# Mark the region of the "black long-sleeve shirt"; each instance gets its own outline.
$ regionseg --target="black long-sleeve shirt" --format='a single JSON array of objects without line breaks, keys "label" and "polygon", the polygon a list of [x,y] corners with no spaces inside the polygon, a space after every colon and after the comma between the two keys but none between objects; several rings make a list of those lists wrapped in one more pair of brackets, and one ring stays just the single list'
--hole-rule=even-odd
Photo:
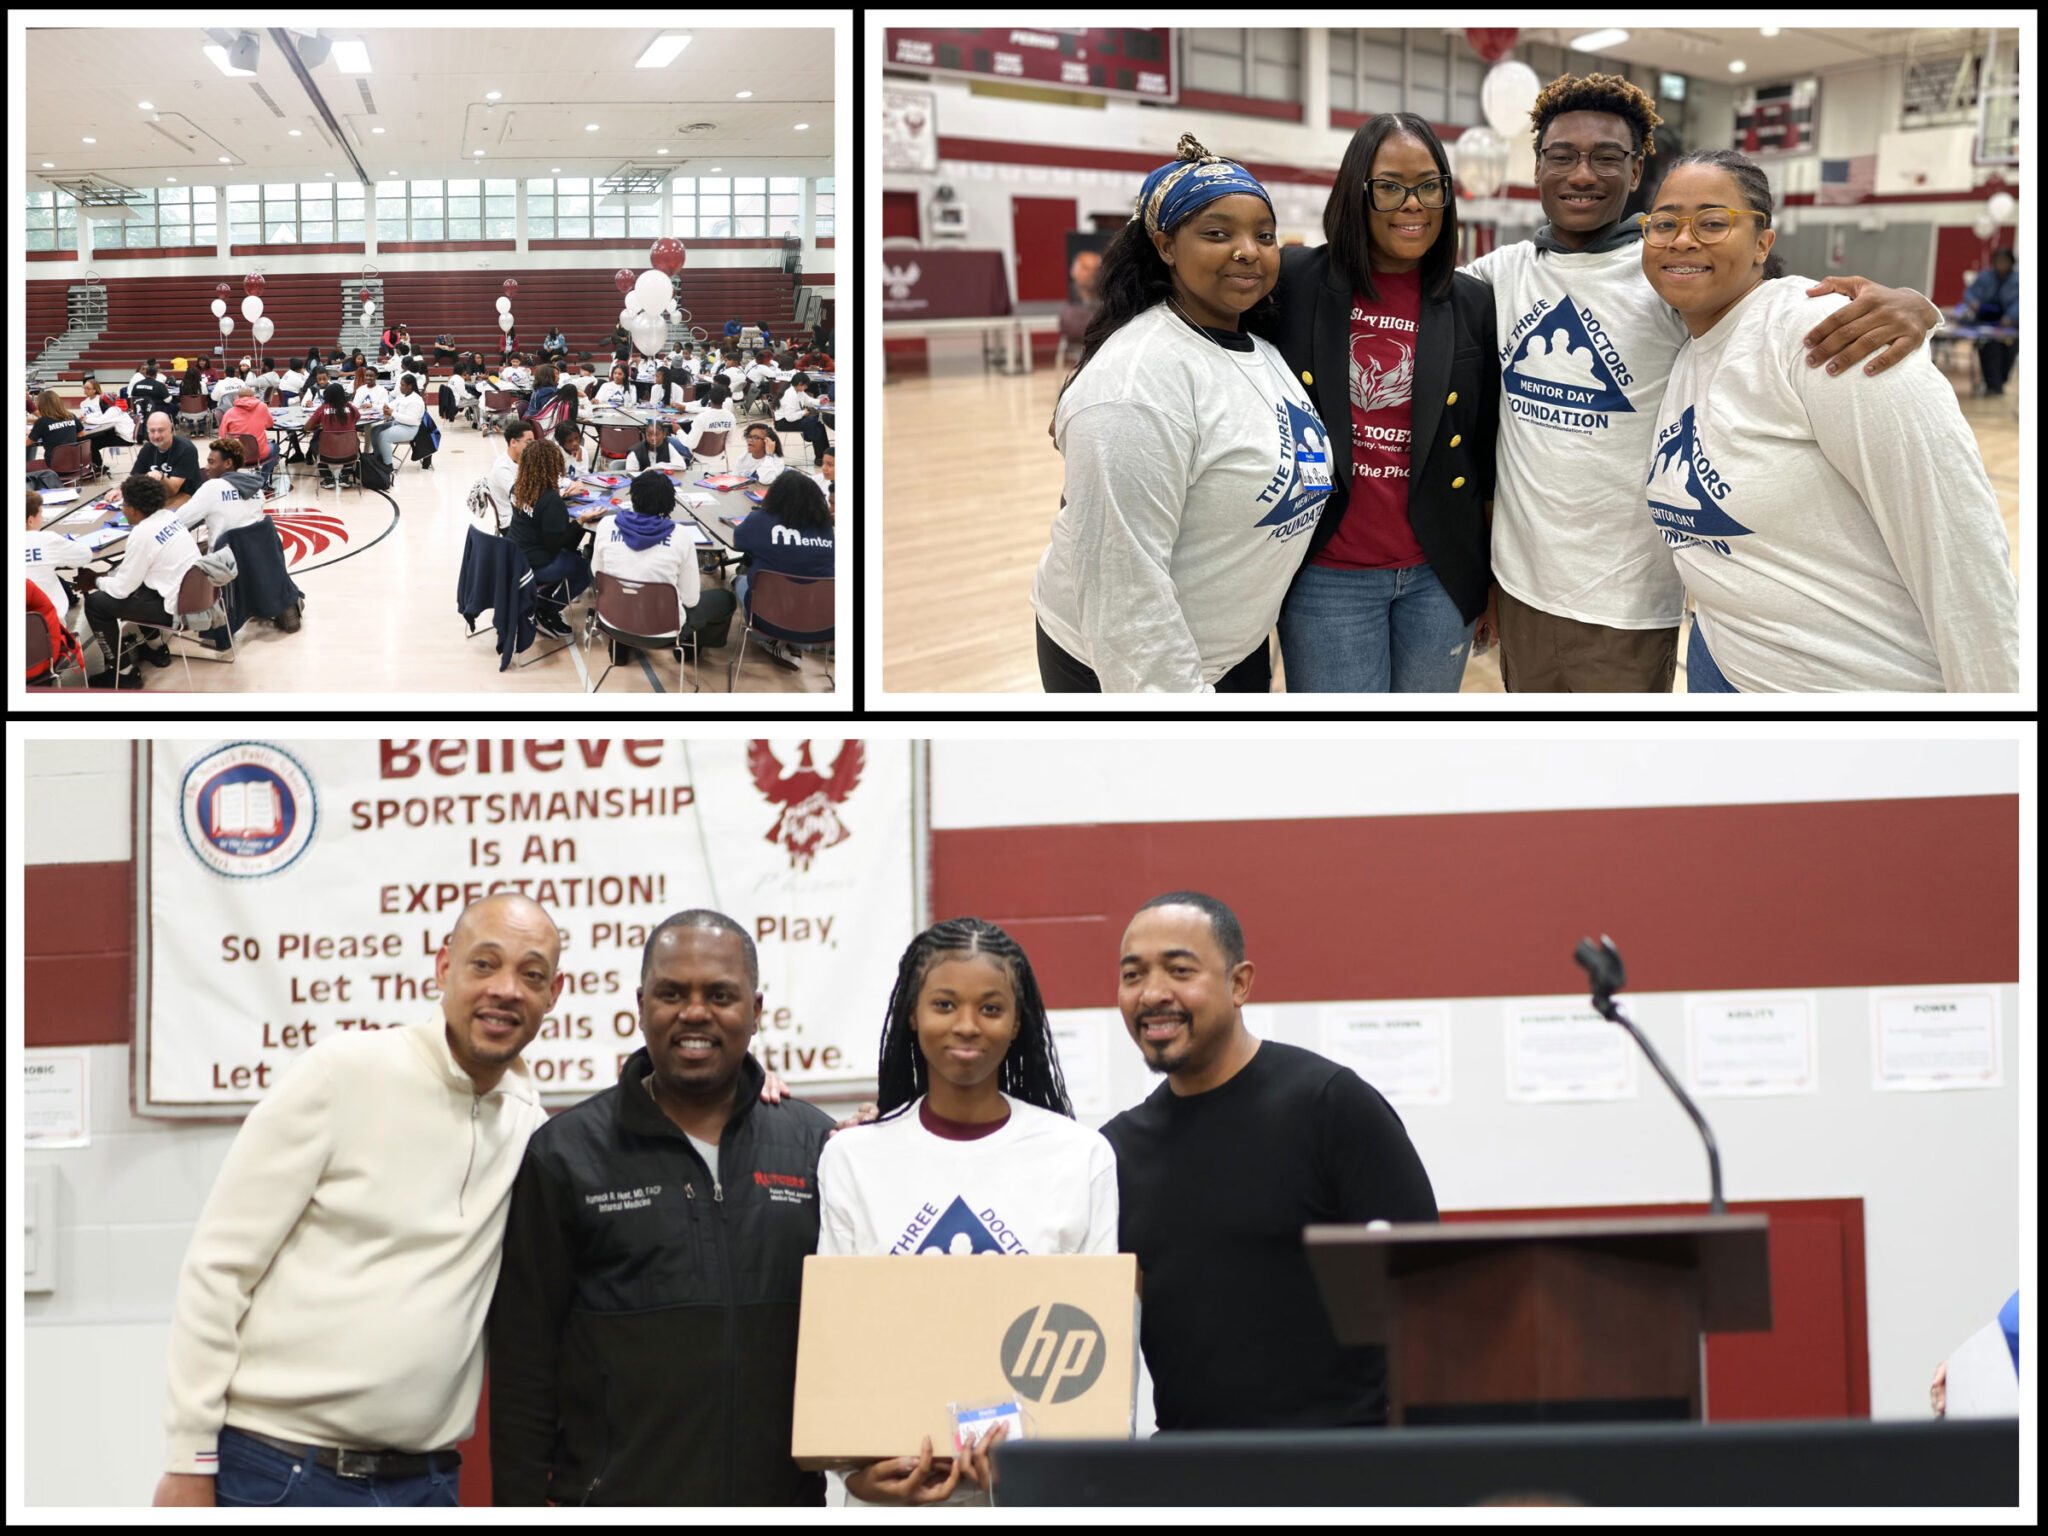
[{"label": "black long-sleeve shirt", "polygon": [[557,489],[550,487],[541,493],[530,512],[516,507],[506,534],[521,549],[531,567],[537,570],[543,567],[561,551],[575,547],[582,540],[585,529],[568,517],[565,504]]},{"label": "black long-sleeve shirt", "polygon": [[1119,1158],[1120,1249],[1137,1254],[1143,1281],[1141,1344],[1154,1381],[1156,1418],[1160,1430],[1365,1425],[1386,1421],[1385,1350],[1379,1346],[1338,1347],[1303,1246],[1301,1229],[1310,1223],[1432,1222],[1438,1215],[1429,1179],[1396,1111],[1354,1072],[1305,1049],[1268,1040],[1233,1078],[1207,1093],[1177,1097],[1167,1084],[1102,1128]]}]

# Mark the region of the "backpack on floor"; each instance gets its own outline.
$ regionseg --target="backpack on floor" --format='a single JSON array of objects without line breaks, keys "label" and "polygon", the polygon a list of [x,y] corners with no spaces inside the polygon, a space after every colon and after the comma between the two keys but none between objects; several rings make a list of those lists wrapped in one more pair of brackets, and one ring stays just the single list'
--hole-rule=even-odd
[{"label": "backpack on floor", "polygon": [[387,491],[392,483],[391,471],[386,468],[378,454],[366,450],[359,454],[359,474],[363,485],[370,490]]}]

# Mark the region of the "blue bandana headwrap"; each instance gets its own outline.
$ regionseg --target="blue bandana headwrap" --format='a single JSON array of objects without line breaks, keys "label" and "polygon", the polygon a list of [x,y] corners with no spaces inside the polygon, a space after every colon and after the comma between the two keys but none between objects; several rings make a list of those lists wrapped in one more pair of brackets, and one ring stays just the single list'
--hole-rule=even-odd
[{"label": "blue bandana headwrap", "polygon": [[1223,196],[1250,193],[1272,207],[1270,197],[1260,182],[1236,162],[1209,153],[1191,134],[1183,134],[1177,145],[1177,159],[1147,175],[1132,214],[1142,218],[1148,235],[1174,228],[1181,219]]}]

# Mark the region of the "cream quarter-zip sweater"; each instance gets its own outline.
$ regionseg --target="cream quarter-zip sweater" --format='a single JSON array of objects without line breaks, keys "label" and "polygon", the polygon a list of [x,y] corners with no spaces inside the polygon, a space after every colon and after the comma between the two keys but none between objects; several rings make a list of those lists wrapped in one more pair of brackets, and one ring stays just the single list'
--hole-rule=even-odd
[{"label": "cream quarter-zip sweater", "polygon": [[206,1201],[183,1265],[174,1310],[166,1412],[168,1472],[212,1473],[223,1423],[298,1443],[421,1452],[451,1447],[471,1434],[484,1365],[483,1327],[497,1276],[510,1193],[529,1137],[546,1118],[530,1073],[520,1060],[483,1096],[453,1060],[440,1016],[400,1029],[332,1035],[309,1050],[249,1114]]}]

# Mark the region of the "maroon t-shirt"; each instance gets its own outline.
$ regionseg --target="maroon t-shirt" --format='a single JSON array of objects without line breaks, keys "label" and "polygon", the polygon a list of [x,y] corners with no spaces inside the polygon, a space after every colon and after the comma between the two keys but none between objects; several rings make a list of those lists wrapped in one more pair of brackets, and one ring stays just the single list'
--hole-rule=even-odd
[{"label": "maroon t-shirt", "polygon": [[1337,532],[1314,558],[1315,565],[1352,569],[1406,569],[1426,562],[1408,518],[1411,400],[1420,305],[1420,270],[1403,273],[1374,272],[1373,281],[1380,294],[1376,302],[1354,292],[1349,337],[1349,394],[1351,406],[1352,475],[1347,505]]}]

